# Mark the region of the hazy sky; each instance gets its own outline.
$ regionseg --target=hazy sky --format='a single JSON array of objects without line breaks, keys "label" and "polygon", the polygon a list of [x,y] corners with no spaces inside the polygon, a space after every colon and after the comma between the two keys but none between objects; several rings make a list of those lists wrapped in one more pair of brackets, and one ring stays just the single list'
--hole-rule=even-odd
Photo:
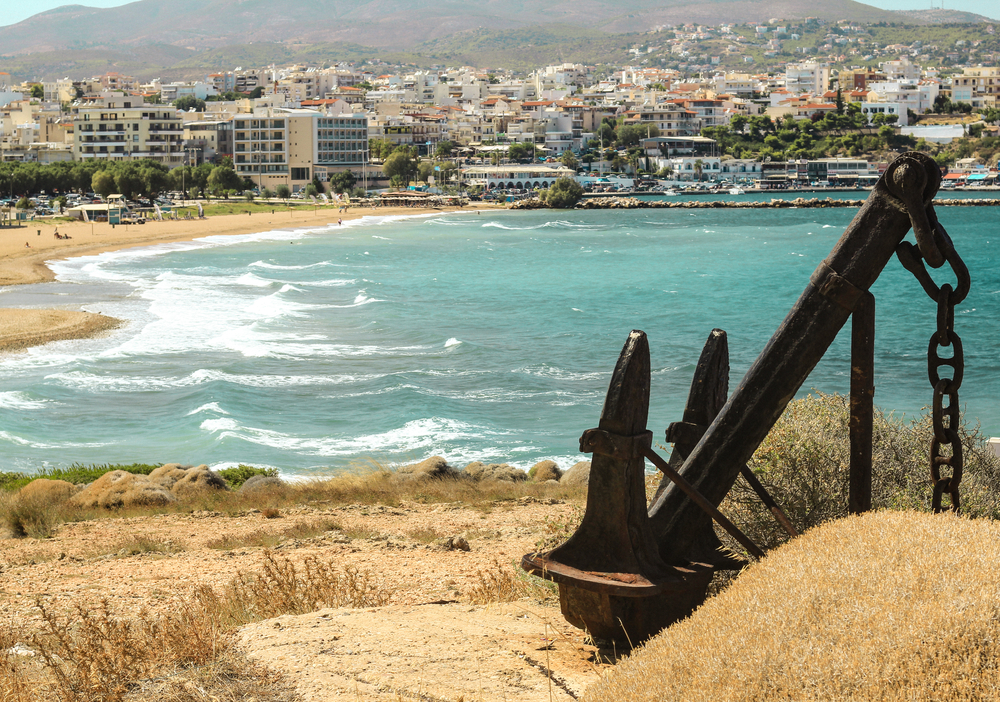
[{"label": "hazy sky", "polygon": [[17,23],[35,14],[58,7],[75,4],[91,7],[113,7],[127,4],[126,0],[83,0],[79,2],[54,0],[35,0],[28,2],[21,0],[0,0],[0,26],[4,26]]},{"label": "hazy sky", "polygon": [[903,10],[939,8],[943,5],[945,9],[971,12],[995,19],[1000,20],[1000,4],[995,0],[858,0],[859,2],[887,10]]},{"label": "hazy sky", "polygon": [[[880,8],[892,10],[927,9],[931,7],[940,7],[943,1],[945,8],[972,12],[1000,20],[1000,4],[995,0],[868,0],[864,3]],[[122,0],[86,0],[76,3],[54,0],[35,0],[29,3],[22,0],[0,0],[0,26],[16,23],[34,14],[57,7],[69,4],[78,4],[94,7],[112,7],[127,4]]]}]

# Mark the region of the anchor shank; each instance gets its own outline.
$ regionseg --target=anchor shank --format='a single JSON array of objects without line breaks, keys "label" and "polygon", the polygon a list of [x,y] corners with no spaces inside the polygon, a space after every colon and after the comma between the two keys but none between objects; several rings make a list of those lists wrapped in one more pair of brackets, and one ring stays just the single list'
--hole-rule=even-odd
[{"label": "anchor shank", "polygon": [[[831,252],[801,296],[678,472],[702,495],[717,506],[731,488],[743,465],[748,461],[849,318],[852,304],[872,285],[911,226],[911,217],[898,196],[905,193],[908,202],[920,201],[928,209],[940,182],[940,173],[932,160],[920,154],[906,154],[893,162]],[[668,563],[684,562],[699,535],[686,528],[699,508],[675,485],[670,485],[650,507],[650,524],[659,543],[661,557]]]}]

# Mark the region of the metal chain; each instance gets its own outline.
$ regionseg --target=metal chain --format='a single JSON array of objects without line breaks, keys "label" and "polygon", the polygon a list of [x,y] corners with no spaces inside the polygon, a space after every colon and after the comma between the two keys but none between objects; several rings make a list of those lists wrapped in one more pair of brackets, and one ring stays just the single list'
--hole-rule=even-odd
[{"label": "metal chain", "polygon": [[[964,377],[964,357],[961,339],[954,330],[954,310],[967,296],[971,283],[968,269],[955,250],[951,238],[935,220],[935,242],[956,276],[956,289],[947,283],[938,287],[930,277],[919,249],[906,241],[897,246],[897,255],[904,267],[912,273],[930,297],[938,303],[936,331],[931,337],[928,349],[928,377],[933,390],[932,415],[933,433],[930,452],[930,470],[933,487],[932,505],[935,513],[943,512],[942,499],[945,492],[950,496],[951,510],[958,512],[960,504],[959,488],[963,473],[963,455],[961,439],[958,432],[960,421],[959,391]],[[944,366],[951,367],[951,378],[941,377],[940,369]],[[951,357],[942,357],[939,349],[952,347],[953,351]],[[950,466],[951,476],[941,477],[941,466]],[[945,454],[942,449],[950,445],[950,454]]]}]

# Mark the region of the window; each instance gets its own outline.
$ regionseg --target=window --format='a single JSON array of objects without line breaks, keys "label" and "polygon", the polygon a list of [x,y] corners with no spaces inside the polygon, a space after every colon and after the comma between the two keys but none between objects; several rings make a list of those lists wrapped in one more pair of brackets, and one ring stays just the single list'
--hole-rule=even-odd
[{"label": "window", "polygon": [[291,180],[310,180],[309,168],[291,168]]}]

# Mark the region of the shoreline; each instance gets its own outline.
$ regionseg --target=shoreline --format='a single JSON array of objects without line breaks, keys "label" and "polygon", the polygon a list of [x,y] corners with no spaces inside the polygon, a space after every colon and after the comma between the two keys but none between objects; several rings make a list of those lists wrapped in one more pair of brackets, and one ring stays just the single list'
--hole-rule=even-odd
[{"label": "shoreline", "polygon": [[[287,210],[276,209],[272,213],[218,215],[198,220],[151,220],[141,225],[112,225],[105,223],[34,221],[20,227],[0,228],[0,287],[31,284],[55,281],[55,275],[46,263],[51,261],[153,245],[191,241],[212,236],[247,235],[287,228],[326,227],[340,220],[347,222],[369,217],[405,217],[486,209],[503,209],[480,202],[478,207],[414,208],[408,207],[354,208],[340,214],[333,206]],[[89,338],[122,326],[125,321],[99,314],[59,309],[25,308],[8,308],[0,306],[0,353],[13,352],[59,340]],[[57,231],[69,239],[56,239]]]}]

